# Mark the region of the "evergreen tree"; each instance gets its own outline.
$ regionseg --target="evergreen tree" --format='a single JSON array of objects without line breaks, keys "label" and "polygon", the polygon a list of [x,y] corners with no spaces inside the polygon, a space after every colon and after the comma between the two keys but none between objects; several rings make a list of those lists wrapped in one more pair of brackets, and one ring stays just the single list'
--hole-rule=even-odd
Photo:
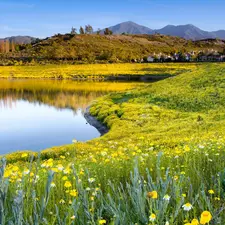
[{"label": "evergreen tree", "polygon": [[71,33],[73,35],[77,34],[77,29],[73,27],[72,26]]},{"label": "evergreen tree", "polygon": [[15,45],[13,41],[11,41],[11,45],[10,48],[11,52],[14,52],[15,50]]},{"label": "evergreen tree", "polygon": [[106,28],[104,32],[105,35],[112,35],[114,33],[108,28]]},{"label": "evergreen tree", "polygon": [[7,54],[10,50],[10,44],[9,40],[6,40],[5,43],[5,51]]},{"label": "evergreen tree", "polygon": [[5,53],[5,45],[4,40],[0,40],[0,53]]},{"label": "evergreen tree", "polygon": [[101,29],[99,28],[98,27],[97,34],[99,35],[101,33]]},{"label": "evergreen tree", "polygon": [[81,26],[80,25],[79,33],[81,34],[85,34],[84,28]]},{"label": "evergreen tree", "polygon": [[86,25],[85,28],[85,33],[88,34],[92,34],[93,32],[93,27],[90,25]]}]

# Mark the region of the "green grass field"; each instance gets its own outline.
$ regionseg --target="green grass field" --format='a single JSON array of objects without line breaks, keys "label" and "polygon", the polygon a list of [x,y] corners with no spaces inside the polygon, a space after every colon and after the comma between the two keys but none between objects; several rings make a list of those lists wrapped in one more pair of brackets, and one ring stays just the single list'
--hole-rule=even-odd
[{"label": "green grass field", "polygon": [[[225,224],[225,91],[225,64],[165,64],[150,64],[147,72],[163,69],[174,75],[174,71],[180,71],[178,76],[172,77],[143,87],[104,96],[93,103],[90,112],[110,128],[110,132],[99,138],[84,143],[80,142],[65,146],[56,147],[42,151],[40,155],[30,152],[18,152],[6,156],[7,166],[3,159],[0,174],[1,185],[0,210],[0,224],[79,224],[142,225],[146,224],[168,225]],[[148,65],[131,65],[135,71],[140,71],[139,67]],[[96,68],[104,66],[96,64]],[[4,71],[4,66],[0,71]]]}]

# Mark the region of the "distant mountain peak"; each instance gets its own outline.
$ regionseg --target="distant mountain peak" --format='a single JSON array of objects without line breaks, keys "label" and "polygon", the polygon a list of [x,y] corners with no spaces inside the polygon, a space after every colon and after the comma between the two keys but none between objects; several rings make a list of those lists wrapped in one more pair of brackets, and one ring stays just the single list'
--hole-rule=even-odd
[{"label": "distant mountain peak", "polygon": [[127,24],[125,23],[130,24],[138,24],[132,21],[125,21],[120,23],[121,24]]},{"label": "distant mountain peak", "polygon": [[178,25],[181,26],[193,27],[197,27],[192,24],[186,24],[184,25]]},{"label": "distant mountain peak", "polygon": [[127,21],[119,23],[120,24],[134,25],[137,25],[143,27],[143,26],[136,23],[132,21]]},{"label": "distant mountain peak", "polygon": [[145,26],[140,25],[132,21],[127,21],[118,24],[114,26],[109,27],[109,29],[113,31],[114,34],[128,33],[131,34],[152,34],[153,32],[153,30]]}]

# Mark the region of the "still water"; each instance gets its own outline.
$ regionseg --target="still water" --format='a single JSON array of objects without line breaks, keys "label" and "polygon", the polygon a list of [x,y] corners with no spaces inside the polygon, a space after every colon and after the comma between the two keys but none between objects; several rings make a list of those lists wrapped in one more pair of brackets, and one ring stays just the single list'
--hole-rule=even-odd
[{"label": "still water", "polygon": [[37,151],[54,146],[72,143],[73,138],[79,141],[85,141],[101,136],[97,129],[88,124],[84,117],[84,113],[87,106],[95,99],[108,93],[131,89],[144,84],[139,83],[93,82],[60,81],[42,80],[0,80],[0,155],[17,150],[30,150]]}]

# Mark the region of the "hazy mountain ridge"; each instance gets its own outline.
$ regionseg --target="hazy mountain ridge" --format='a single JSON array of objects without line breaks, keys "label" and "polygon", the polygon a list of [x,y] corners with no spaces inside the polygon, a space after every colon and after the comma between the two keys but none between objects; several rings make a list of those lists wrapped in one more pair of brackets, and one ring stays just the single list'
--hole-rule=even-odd
[{"label": "hazy mountain ridge", "polygon": [[37,39],[37,38],[32,37],[28,36],[10,36],[12,37],[0,38],[0,40],[6,40],[4,41],[9,40],[7,41],[12,42],[18,44],[29,44]]},{"label": "hazy mountain ridge", "polygon": [[212,38],[214,38],[225,39],[225,30],[220,30],[211,32],[202,30],[199,28],[191,24],[174,26],[176,25],[168,25],[160,29],[156,29],[154,30],[144,26],[135,23],[130,21],[126,22],[124,22],[108,28],[113,31],[114,34],[120,34],[124,33],[135,34],[152,34],[157,33],[166,35],[175,36],[181,37],[186,39],[197,40]]}]

